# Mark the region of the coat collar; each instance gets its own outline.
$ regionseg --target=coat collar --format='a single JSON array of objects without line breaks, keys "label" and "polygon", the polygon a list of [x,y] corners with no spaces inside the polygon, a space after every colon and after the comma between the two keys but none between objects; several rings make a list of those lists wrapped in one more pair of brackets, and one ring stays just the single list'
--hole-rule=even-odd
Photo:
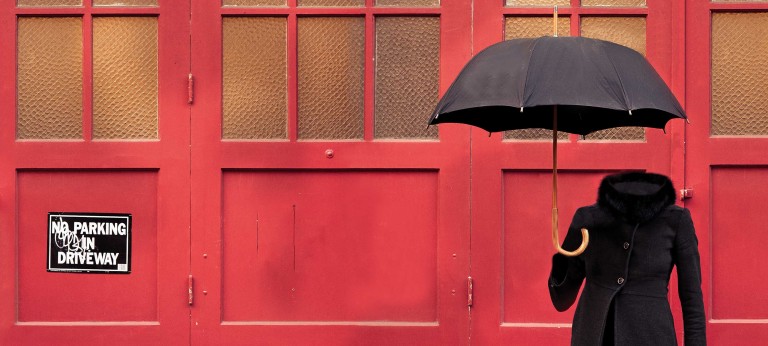
[{"label": "coat collar", "polygon": [[598,205],[608,210],[615,215],[633,223],[638,222],[642,223],[653,219],[660,211],[674,203],[676,195],[672,182],[664,175],[640,172],[630,172],[606,176],[601,182],[598,192]]}]

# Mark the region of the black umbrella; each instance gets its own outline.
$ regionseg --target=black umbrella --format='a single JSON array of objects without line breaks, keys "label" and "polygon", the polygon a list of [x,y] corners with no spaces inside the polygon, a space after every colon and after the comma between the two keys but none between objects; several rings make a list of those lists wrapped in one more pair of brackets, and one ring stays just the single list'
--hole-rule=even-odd
[{"label": "black umbrella", "polygon": [[580,37],[541,37],[505,41],[488,47],[470,60],[441,99],[429,120],[429,124],[450,123],[463,123],[479,127],[489,132],[533,128],[553,129],[553,243],[558,252],[574,257],[585,250],[588,240],[587,229],[581,229],[584,239],[580,248],[570,253],[560,248],[557,227],[557,130],[586,136],[592,132],[614,127],[637,126],[663,129],[669,120],[675,118],[687,119],[683,109],[665,83],[641,54],[629,48],[610,42]]}]

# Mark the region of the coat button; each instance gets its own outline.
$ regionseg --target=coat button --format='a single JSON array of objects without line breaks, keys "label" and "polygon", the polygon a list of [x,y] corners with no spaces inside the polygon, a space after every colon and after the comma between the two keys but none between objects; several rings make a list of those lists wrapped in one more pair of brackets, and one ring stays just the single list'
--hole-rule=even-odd
[{"label": "coat button", "polygon": [[625,279],[621,277],[619,278],[618,278],[617,282],[619,285],[623,284],[625,280],[623,280]]},{"label": "coat button", "polygon": [[629,247],[630,245],[628,242],[624,242],[623,247],[626,251]]}]

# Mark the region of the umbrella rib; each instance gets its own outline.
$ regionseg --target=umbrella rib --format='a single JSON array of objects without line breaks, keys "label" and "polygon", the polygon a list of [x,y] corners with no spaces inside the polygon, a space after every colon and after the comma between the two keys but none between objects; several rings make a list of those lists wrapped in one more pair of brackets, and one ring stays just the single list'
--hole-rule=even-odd
[{"label": "umbrella rib", "polygon": [[519,105],[521,114],[526,103],[525,95],[526,97],[527,86],[530,74],[530,62],[534,51],[541,38],[541,37],[533,40],[533,45],[530,50],[528,56],[528,60],[524,66],[526,66],[526,77],[523,86],[521,90],[522,95],[520,95],[521,104]]},{"label": "umbrella rib", "polygon": [[624,87],[622,78],[612,59],[610,59],[611,55],[606,51],[604,46],[601,46],[601,47],[605,53],[605,55],[610,58],[608,59],[607,59],[610,63],[616,75],[616,77],[619,82],[620,88],[622,92],[622,96],[623,96],[626,107],[629,112],[630,116],[632,111],[632,106],[630,103],[625,87]]}]

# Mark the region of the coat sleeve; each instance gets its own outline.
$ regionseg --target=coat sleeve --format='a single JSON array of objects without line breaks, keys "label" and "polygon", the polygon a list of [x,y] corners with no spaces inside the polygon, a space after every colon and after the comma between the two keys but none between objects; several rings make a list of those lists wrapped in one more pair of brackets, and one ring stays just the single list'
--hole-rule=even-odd
[{"label": "coat sleeve", "polygon": [[701,286],[701,277],[700,258],[698,250],[698,243],[690,213],[687,209],[683,209],[675,240],[674,251],[674,256],[678,277],[678,292],[683,311],[684,333],[685,345],[706,345],[706,323]]},{"label": "coat sleeve", "polygon": [[[552,257],[552,266],[548,282],[550,296],[555,309],[561,312],[566,310],[572,306],[578,294],[580,288],[585,277],[583,254],[575,257],[570,257],[557,253]],[[568,251],[574,251],[581,243],[581,228],[586,226],[585,221],[586,210],[582,207],[575,214],[563,243],[562,247]]]}]

